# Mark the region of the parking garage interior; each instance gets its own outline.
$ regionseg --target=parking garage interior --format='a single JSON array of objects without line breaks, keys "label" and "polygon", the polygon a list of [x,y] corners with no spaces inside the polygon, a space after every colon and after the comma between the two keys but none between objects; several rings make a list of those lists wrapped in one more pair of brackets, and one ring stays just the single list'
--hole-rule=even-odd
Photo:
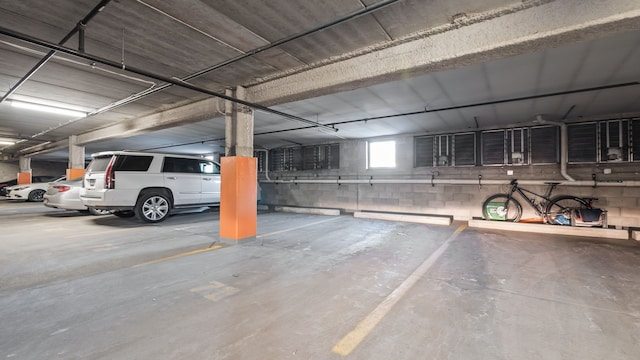
[{"label": "parking garage interior", "polygon": [[[39,175],[81,177],[93,153],[124,150],[195,155],[223,163],[221,206],[175,210],[165,222],[149,224],[128,218],[49,208],[38,202],[0,199],[0,356],[19,359],[507,359],[636,359],[640,351],[640,284],[635,275],[640,269],[640,5],[636,0],[595,1],[553,0],[423,1],[185,1],[0,1],[0,179],[26,184]],[[523,198],[519,223],[484,220],[483,203],[492,194],[507,193],[513,180],[540,195],[554,182],[554,193],[592,199],[594,208],[605,210],[606,222],[590,226],[553,225]],[[232,172],[249,164],[250,172]]]}]

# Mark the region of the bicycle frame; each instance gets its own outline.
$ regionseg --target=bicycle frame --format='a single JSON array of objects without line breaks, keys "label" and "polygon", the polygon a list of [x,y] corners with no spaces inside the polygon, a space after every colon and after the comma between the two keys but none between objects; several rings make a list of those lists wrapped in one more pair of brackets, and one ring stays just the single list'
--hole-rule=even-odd
[{"label": "bicycle frame", "polygon": [[[547,203],[550,201],[551,195],[554,190],[558,184],[556,183],[549,183],[545,195],[541,195],[529,190],[519,187],[516,180],[511,180],[511,189],[507,194],[509,198],[513,197],[513,193],[517,193],[535,210],[536,214],[540,216],[544,216]],[[536,196],[542,199],[541,203],[536,204],[535,199]],[[528,193],[535,196],[535,197],[530,197],[525,193]]]},{"label": "bicycle frame", "polygon": [[566,225],[566,222],[572,217],[573,210],[578,208],[583,209],[588,209],[592,208],[591,203],[595,198],[582,198],[570,195],[557,195],[552,197],[553,190],[561,183],[555,182],[546,182],[547,186],[546,191],[544,195],[522,188],[518,184],[517,179],[513,179],[510,183],[510,188],[508,192],[495,194],[488,197],[483,203],[483,215],[485,219],[494,220],[512,221],[517,222],[522,215],[522,200],[517,199],[516,193],[520,195],[535,212],[537,215],[542,217],[543,223],[559,224]]}]

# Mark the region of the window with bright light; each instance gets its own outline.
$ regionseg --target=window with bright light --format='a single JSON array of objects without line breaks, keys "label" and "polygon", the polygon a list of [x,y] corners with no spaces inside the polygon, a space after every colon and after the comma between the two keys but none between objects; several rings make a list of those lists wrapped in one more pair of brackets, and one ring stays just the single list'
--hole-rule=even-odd
[{"label": "window with bright light", "polygon": [[368,167],[371,168],[384,168],[382,167],[391,168],[396,167],[396,156],[395,141],[380,141],[376,142],[368,142]]}]

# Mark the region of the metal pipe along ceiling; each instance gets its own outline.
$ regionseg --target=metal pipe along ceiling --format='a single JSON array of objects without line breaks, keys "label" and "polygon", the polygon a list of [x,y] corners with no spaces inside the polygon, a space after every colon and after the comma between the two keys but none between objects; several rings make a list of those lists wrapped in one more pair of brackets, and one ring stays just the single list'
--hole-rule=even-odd
[{"label": "metal pipe along ceiling", "polygon": [[[345,15],[328,23],[320,25],[314,28],[289,36],[268,44],[246,52],[230,59],[204,69],[180,79],[182,81],[188,81],[239,61],[249,57],[300,38],[311,34],[345,22],[360,16],[368,14],[401,0],[385,0]],[[138,99],[165,89],[172,84],[165,84],[156,88],[143,91],[131,97],[127,103],[138,100]]]},{"label": "metal pipe along ceiling", "polygon": [[[87,14],[58,44],[62,45],[67,42],[70,38],[78,32],[95,16],[104,9],[104,7],[112,0],[103,0]],[[50,60],[56,52],[55,50],[51,50],[45,57],[40,60],[37,64],[12,87],[7,92],[7,93],[0,98],[0,104],[11,95],[25,82]],[[81,40],[83,40],[83,36],[81,36]]]},{"label": "metal pipe along ceiling", "polygon": [[[206,74],[210,72],[232,64],[252,56],[287,43],[305,36],[312,34],[353,19],[379,10],[401,0],[384,0],[372,5],[363,7],[363,8],[350,13],[324,24],[318,26],[284,38],[257,48],[250,50],[228,60],[206,68],[194,73],[180,79],[182,81],[187,81]],[[165,89],[175,84],[166,83],[160,86],[150,88],[129,96],[127,98],[116,101],[87,115],[88,116],[96,115],[116,108],[131,103]],[[39,136],[47,133],[55,129],[49,129],[33,136]],[[56,129],[68,125],[76,121],[72,121],[59,125]],[[315,125],[308,128],[322,127],[321,125],[314,123]],[[331,131],[338,131],[331,126]],[[145,2],[140,2],[148,6]]]},{"label": "metal pipe along ceiling", "polygon": [[[477,103],[437,109],[427,109],[415,112],[393,114],[378,117],[366,118],[330,123],[325,125],[334,126],[347,123],[366,122],[370,120],[378,120],[404,116],[408,116],[420,114],[459,109],[463,108],[484,106],[496,103],[503,103],[517,101],[527,100],[534,97],[536,98],[562,95],[564,93],[555,93],[536,95],[532,97],[523,97],[494,101],[483,103]],[[224,141],[224,138],[213,138],[211,139],[201,140],[190,142],[174,144],[146,149],[144,150],[155,150],[169,147],[184,146],[208,142]],[[585,92],[619,87],[640,85],[640,82],[632,82],[630,83],[616,84],[603,87],[581,89],[569,91],[571,93]],[[253,136],[267,135],[292,131],[307,130],[314,128],[313,125],[293,128],[256,133]],[[561,126],[566,124],[562,122],[544,120],[544,122],[552,125]],[[563,175],[567,180],[571,180],[565,169]],[[566,134],[561,135],[563,138]]]},{"label": "metal pipe along ceiling", "polygon": [[[640,85],[640,80],[633,82],[621,83],[602,86],[550,93],[520,97],[503,99],[478,103],[466,104],[440,108],[427,109],[411,112],[399,113],[387,115],[333,122],[325,125],[334,126],[362,122],[366,122],[374,120],[381,120],[407,116],[455,110],[474,107],[478,107],[513,102],[529,100],[570,94],[611,89],[616,88]],[[313,128],[310,126],[264,132],[254,134],[255,136],[310,129]],[[213,139],[209,141],[220,140],[218,139]]]},{"label": "metal pipe along ceiling", "polygon": [[[325,128],[332,131],[339,131],[335,128],[327,125],[317,123],[313,121],[272,109],[262,105],[238,99],[187,83],[182,80],[178,80],[168,77],[152,73],[148,71],[132,67],[126,67],[124,70],[153,79],[216,97],[263,111],[287,118],[307,123],[312,125],[311,127]],[[123,68],[122,64],[106,59],[79,52],[75,50],[58,45],[24,34],[16,32],[0,26],[0,34],[8,36],[36,45],[99,63],[119,69]]]},{"label": "metal pipe along ceiling", "polygon": [[505,103],[536,99],[550,97],[580,93],[585,92],[604,90],[623,87],[635,86],[640,85],[640,81],[633,81],[631,82],[621,83],[588,88],[584,88],[572,90],[519,97],[502,99],[498,100],[476,103],[446,107],[442,108],[428,109],[413,112],[394,114],[382,116],[358,119],[336,122],[329,124],[334,126],[338,125],[375,120],[385,119],[404,116],[408,116],[422,114],[445,111],[462,109],[466,108],[500,104]]},{"label": "metal pipe along ceiling", "polygon": [[[511,180],[489,180],[467,179],[340,179],[306,179],[284,180],[262,180],[261,183],[303,184],[301,183],[312,184],[371,184],[420,184],[443,185],[508,185]],[[563,181],[558,185],[585,186],[628,187],[636,187],[640,186],[640,181],[600,182],[602,181]],[[517,184],[524,185],[547,185],[550,180],[519,180]]]}]

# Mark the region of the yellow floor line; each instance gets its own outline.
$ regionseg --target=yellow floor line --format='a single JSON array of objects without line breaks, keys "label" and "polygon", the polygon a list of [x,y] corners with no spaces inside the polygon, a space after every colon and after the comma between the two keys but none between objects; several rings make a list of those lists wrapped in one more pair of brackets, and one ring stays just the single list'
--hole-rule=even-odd
[{"label": "yellow floor line", "polygon": [[390,294],[366,317],[350,332],[345,336],[333,347],[332,351],[337,354],[343,356],[349,355],[377,325],[413,286],[429,269],[447,249],[450,244],[468,225],[464,224],[455,230],[455,232],[400,285]]},{"label": "yellow floor line", "polygon": [[192,251],[179,254],[159,259],[154,260],[147,262],[139,264],[133,265],[132,268],[135,268],[148,265],[166,261],[175,259],[188,256],[202,253],[218,249],[224,247],[220,245],[216,245],[211,247]]},{"label": "yellow floor line", "polygon": [[259,235],[255,238],[259,238],[278,234],[298,229],[318,224],[334,220],[340,218],[337,216],[332,218],[312,223],[303,225],[296,227],[282,230],[270,233]]}]

